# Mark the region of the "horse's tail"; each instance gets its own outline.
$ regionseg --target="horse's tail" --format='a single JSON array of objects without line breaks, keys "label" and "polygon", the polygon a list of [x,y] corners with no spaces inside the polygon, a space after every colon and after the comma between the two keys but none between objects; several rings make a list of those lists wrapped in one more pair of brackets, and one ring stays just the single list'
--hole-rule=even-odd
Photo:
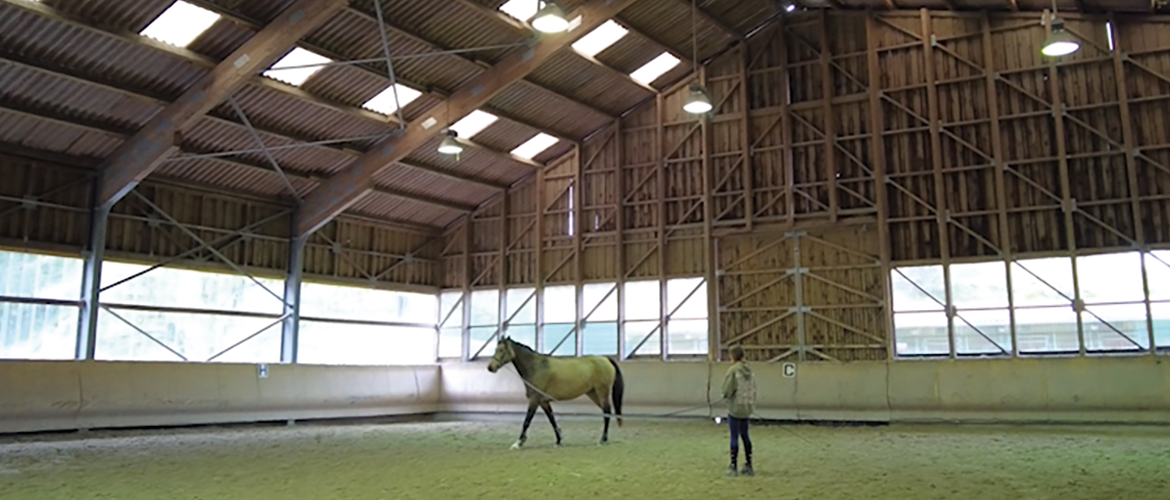
[{"label": "horse's tail", "polygon": [[617,424],[620,428],[622,425],[622,402],[624,391],[624,381],[622,373],[616,361],[609,357],[609,359],[615,370],[615,377],[612,388],[613,409],[616,415]]}]

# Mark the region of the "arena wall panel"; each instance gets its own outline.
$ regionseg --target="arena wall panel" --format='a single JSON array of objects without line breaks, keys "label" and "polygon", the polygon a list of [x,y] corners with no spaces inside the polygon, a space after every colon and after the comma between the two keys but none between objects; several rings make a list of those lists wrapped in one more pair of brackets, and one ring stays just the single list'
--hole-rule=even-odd
[{"label": "arena wall panel", "polygon": [[439,370],[437,366],[399,367],[349,367],[298,365],[270,365],[268,377],[260,380],[256,365],[101,362],[0,362],[0,433],[127,427],[172,426],[221,423],[390,416],[434,413],[439,407]]},{"label": "arena wall panel", "polygon": [[[407,367],[361,367],[271,365],[268,378],[259,379],[254,365],[102,362],[12,362],[0,362],[0,433],[60,430],[433,414],[471,418],[495,415],[511,419],[525,412],[524,385],[510,367],[491,375],[484,362]],[[873,362],[798,364],[794,378],[785,376],[783,364],[757,364],[759,418],[782,420],[898,423],[931,422],[1000,423],[1170,423],[1170,363],[1147,357]],[[723,407],[707,408],[708,399],[717,400],[726,363],[623,362],[626,385],[624,413],[633,419],[666,415],[702,418],[721,414]],[[584,397],[554,407],[561,416],[597,416],[598,409]]]}]

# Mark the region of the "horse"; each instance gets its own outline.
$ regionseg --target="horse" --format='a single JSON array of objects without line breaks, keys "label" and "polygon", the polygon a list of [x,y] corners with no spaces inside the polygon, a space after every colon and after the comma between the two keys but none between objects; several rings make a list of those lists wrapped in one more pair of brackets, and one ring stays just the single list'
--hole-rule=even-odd
[{"label": "horse", "polygon": [[608,442],[611,408],[611,399],[618,426],[622,426],[622,401],[624,390],[623,376],[616,362],[609,358],[601,356],[588,356],[573,358],[554,357],[538,353],[527,346],[508,337],[501,337],[497,344],[495,352],[487,368],[493,374],[509,363],[513,364],[525,383],[528,408],[519,439],[511,446],[513,450],[519,449],[527,441],[527,432],[537,407],[542,408],[555,432],[557,446],[561,445],[562,433],[556,422],[551,405],[552,401],[568,401],[586,394],[604,413],[604,428],[599,444],[603,445]]}]

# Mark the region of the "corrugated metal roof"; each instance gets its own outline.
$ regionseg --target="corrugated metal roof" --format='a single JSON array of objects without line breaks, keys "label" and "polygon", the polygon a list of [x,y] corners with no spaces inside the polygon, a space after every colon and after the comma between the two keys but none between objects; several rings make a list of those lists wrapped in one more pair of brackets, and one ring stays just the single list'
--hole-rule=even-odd
[{"label": "corrugated metal roof", "polygon": [[428,204],[412,201],[397,197],[383,195],[378,193],[371,193],[360,200],[350,208],[349,212],[373,218],[384,218],[404,222],[408,222],[436,227],[443,227],[457,219],[462,215],[461,213],[436,207]]},{"label": "corrugated metal roof", "polygon": [[561,51],[530,75],[532,80],[562,93],[593,104],[615,115],[627,110],[648,95],[648,91],[625,78],[614,75],[606,70],[588,62],[570,51]]},{"label": "corrugated metal roof", "polygon": [[493,196],[497,191],[487,187],[436,176],[400,165],[395,165],[380,172],[375,178],[375,184],[381,188],[392,189],[396,191],[449,201],[454,204],[461,205],[476,205]]},{"label": "corrugated metal roof", "polygon": [[[227,15],[183,50],[135,35],[172,4],[173,0],[45,0],[42,4],[0,4],[0,142],[100,160],[161,109],[164,101],[175,99],[295,0],[191,0]],[[488,104],[505,117],[472,140],[503,155],[469,147],[459,159],[436,153],[437,137],[415,151],[405,160],[460,177],[509,186],[536,171],[505,154],[541,130],[578,140],[611,123],[612,119],[653,94],[619,74],[631,72],[663,49],[634,33],[598,57],[610,71],[570,50],[562,51],[527,80],[507,87]],[[302,142],[373,136],[394,130],[391,120],[359,108],[389,84],[385,64],[372,62],[324,68],[300,88],[254,80],[233,95],[276,160],[303,194],[317,185],[314,179],[334,175],[376,142],[374,138],[333,145],[290,147]],[[494,12],[502,0],[398,0],[381,4],[392,27],[387,32],[397,78],[423,88],[424,94],[403,110],[409,120],[442,103],[439,96],[485,70],[477,61],[497,62],[534,33]],[[441,206],[448,199],[461,206],[481,202],[497,193],[493,188],[408,167],[391,166],[375,178],[379,186],[423,201],[383,195],[369,195],[351,209],[354,213],[443,227],[461,213]],[[250,151],[222,159],[199,158],[164,162],[156,175],[265,196],[287,196],[287,188],[264,154]],[[357,0],[311,33],[301,42],[346,60],[382,58],[383,51],[372,0]],[[181,147],[190,154],[254,149],[258,146],[229,105],[222,104],[183,133]],[[687,2],[671,0],[643,0],[621,14],[633,27],[677,51],[690,47]],[[762,19],[768,0],[710,0],[702,8],[743,30]],[[700,54],[721,49],[730,37],[711,24],[700,21]],[[571,151],[573,143],[561,141],[533,159],[542,163]],[[510,44],[514,46],[459,54],[429,55],[437,51]],[[668,82],[690,71],[685,66],[662,78]],[[570,11],[583,3],[575,0],[563,3]],[[6,57],[22,64],[4,64]]]}]

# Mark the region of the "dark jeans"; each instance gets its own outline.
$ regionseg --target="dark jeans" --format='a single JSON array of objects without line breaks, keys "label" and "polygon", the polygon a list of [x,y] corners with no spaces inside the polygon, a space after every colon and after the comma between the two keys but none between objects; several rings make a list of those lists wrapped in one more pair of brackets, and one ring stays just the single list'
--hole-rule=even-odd
[{"label": "dark jeans", "polygon": [[730,432],[730,446],[732,450],[738,451],[739,439],[743,440],[745,451],[751,457],[752,449],[752,445],[749,434],[749,419],[740,419],[732,416],[728,416],[728,421]]}]

